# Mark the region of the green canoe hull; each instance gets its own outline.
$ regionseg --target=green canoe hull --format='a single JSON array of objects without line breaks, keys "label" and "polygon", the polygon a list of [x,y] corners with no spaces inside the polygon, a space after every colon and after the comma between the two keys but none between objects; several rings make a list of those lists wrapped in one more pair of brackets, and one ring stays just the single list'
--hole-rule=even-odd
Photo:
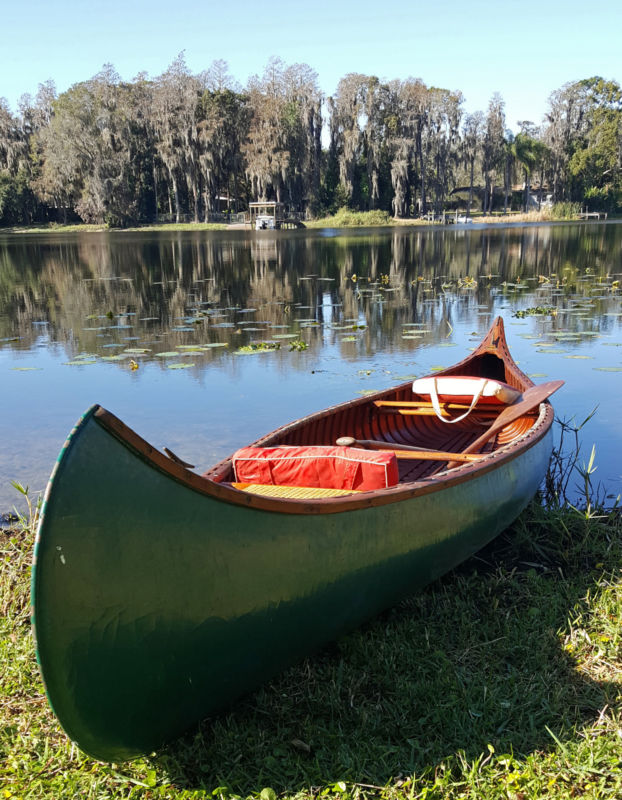
[{"label": "green canoe hull", "polygon": [[104,424],[92,407],[77,424],[63,449],[48,487],[36,547],[33,580],[33,611],[37,653],[49,701],[67,734],[87,753],[101,760],[122,761],[151,751],[288,666],[445,573],[485,545],[514,520],[535,493],[546,471],[552,444],[551,425],[519,453],[452,485],[426,490],[395,502],[332,513],[284,513],[223,501],[171,475]]}]

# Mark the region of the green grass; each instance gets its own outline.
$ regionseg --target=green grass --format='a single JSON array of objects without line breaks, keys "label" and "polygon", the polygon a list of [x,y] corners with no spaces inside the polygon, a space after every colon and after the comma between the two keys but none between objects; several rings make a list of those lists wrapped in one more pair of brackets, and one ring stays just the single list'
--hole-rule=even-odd
[{"label": "green grass", "polygon": [[199,222],[195,223],[173,223],[151,224],[125,228],[124,231],[198,231],[221,230],[226,230],[230,228],[229,224],[221,223],[214,223]]},{"label": "green grass", "polygon": [[57,233],[90,232],[101,232],[109,230],[109,226],[105,224],[88,224],[84,223],[72,224],[49,223],[47,224],[39,224],[9,227],[7,228],[0,228],[0,232],[4,232],[20,234],[27,233]]},{"label": "green grass", "polygon": [[331,227],[341,228],[358,227],[387,226],[396,224],[388,212],[377,210],[363,212],[353,211],[345,207],[338,210],[334,215],[311,221],[305,222],[306,227],[318,228]]},{"label": "green grass", "polygon": [[413,800],[452,798],[613,798],[622,796],[622,627],[622,522],[618,513],[594,518],[570,509],[546,510],[534,503],[505,534],[455,571],[361,629],[336,642],[156,754],[127,764],[106,766],[85,756],[64,736],[44,698],[30,635],[28,586],[33,535],[29,529],[0,533],[0,798],[217,798],[318,798]]},{"label": "green grass", "polygon": [[112,228],[106,224],[72,224],[64,225],[55,223],[41,225],[19,226],[8,228],[0,228],[0,233],[4,232],[20,234],[27,233],[72,233],[122,231],[126,232],[145,231],[191,231],[214,230],[225,230],[229,228],[228,224],[214,223],[170,223],[143,225],[125,228]]}]

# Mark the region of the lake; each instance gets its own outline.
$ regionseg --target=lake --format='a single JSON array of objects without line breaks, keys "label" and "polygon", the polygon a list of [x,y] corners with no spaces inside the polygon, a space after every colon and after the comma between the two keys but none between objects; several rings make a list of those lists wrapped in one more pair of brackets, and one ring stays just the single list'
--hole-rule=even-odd
[{"label": "lake", "polygon": [[279,425],[323,407],[421,375],[461,359],[481,338],[496,315],[504,316],[510,349],[522,368],[536,383],[563,377],[567,384],[552,399],[559,418],[580,423],[597,407],[581,434],[585,455],[596,444],[596,477],[612,500],[622,489],[622,416],[619,410],[622,385],[622,224],[613,222],[519,226],[324,230],[281,232],[192,232],[0,234],[0,370],[2,389],[0,472],[0,512],[9,511],[20,499],[10,481],[26,483],[33,493],[42,491],[68,432],[84,410],[97,401],[155,446],[169,448],[200,470]]}]

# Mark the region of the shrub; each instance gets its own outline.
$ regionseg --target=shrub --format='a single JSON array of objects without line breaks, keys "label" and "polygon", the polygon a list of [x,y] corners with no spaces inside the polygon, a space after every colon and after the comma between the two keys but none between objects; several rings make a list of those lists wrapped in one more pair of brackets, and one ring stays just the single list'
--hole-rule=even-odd
[{"label": "shrub", "polygon": [[388,212],[380,210],[374,210],[363,212],[350,210],[346,207],[342,207],[333,216],[326,219],[325,222],[335,227],[381,226],[391,224],[392,219]]},{"label": "shrub", "polygon": [[564,220],[565,219],[574,219],[580,214],[580,204],[568,202],[555,203],[549,212],[552,219]]}]

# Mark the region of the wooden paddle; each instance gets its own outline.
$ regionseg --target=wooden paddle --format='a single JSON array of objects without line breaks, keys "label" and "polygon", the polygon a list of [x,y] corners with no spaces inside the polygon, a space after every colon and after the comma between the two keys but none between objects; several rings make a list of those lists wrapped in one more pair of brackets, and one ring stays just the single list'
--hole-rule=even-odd
[{"label": "wooden paddle", "polygon": [[352,437],[345,436],[336,440],[337,446],[358,447],[376,450],[393,451],[398,458],[406,460],[425,460],[465,462],[470,462],[479,460],[482,456],[478,454],[469,454],[448,452],[415,447],[404,445],[393,444],[381,441],[369,440],[358,440]]},{"label": "wooden paddle", "polygon": [[520,400],[504,408],[489,428],[470,445],[464,449],[463,454],[476,453],[490,438],[500,431],[503,427],[516,420],[535,408],[556,391],[564,384],[564,380],[557,380],[531,387],[524,392]]}]

